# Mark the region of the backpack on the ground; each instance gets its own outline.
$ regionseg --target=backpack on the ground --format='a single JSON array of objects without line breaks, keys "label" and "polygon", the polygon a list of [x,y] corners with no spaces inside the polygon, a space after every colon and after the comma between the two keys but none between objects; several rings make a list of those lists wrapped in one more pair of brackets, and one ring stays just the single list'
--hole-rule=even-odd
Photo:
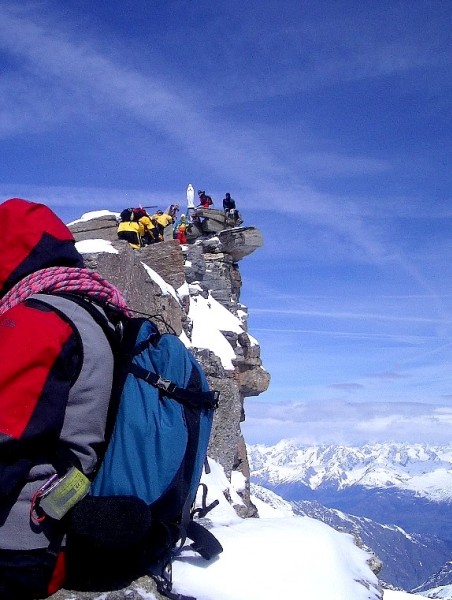
[{"label": "backpack on the ground", "polygon": [[[157,582],[159,591],[170,598],[185,598],[171,592],[171,562],[188,538],[193,542],[191,547],[208,560],[222,552],[222,547],[213,535],[193,519],[193,506],[206,457],[214,411],[218,403],[218,392],[211,392],[200,365],[175,334],[159,334],[157,327],[146,318],[120,318],[121,340],[107,327],[107,322],[88,301],[72,297],[101,324],[114,350],[116,371],[107,430],[108,445],[101,464],[91,484],[91,492],[71,510],[68,521],[67,550],[69,587],[88,590],[111,590],[112,576],[120,586],[143,574],[150,574]],[[216,503],[196,509],[197,515],[203,517]]]}]

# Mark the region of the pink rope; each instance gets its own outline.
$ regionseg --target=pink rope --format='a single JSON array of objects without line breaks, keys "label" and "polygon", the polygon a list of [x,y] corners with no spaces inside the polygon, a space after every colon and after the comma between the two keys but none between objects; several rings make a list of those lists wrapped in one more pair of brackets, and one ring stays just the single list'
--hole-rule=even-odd
[{"label": "pink rope", "polygon": [[125,314],[131,316],[126,302],[120,291],[96,272],[85,268],[61,267],[49,267],[35,272],[25,277],[12,288],[0,301],[0,315],[25,300],[30,296],[37,293],[55,293],[62,292],[78,294],[89,298],[102,304],[107,303],[117,308]]}]

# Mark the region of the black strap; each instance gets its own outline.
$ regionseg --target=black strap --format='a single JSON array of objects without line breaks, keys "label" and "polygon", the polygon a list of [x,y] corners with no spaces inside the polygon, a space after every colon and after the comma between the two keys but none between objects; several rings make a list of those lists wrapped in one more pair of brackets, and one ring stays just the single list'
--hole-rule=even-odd
[{"label": "black strap", "polygon": [[216,537],[207,529],[198,522],[191,520],[188,525],[187,530],[187,537],[193,541],[192,548],[202,556],[205,560],[211,560],[219,555],[223,551],[223,547]]},{"label": "black strap", "polygon": [[[101,313],[94,303],[88,298],[75,293],[63,292],[59,292],[51,295],[65,298],[75,303],[89,313],[93,319],[102,329],[110,345],[114,355],[117,353],[120,341],[118,333],[116,331],[111,325],[116,325],[115,321],[119,322],[119,311],[116,319],[113,318],[109,311],[108,317]],[[106,310],[109,307],[102,305],[102,309]],[[121,312],[121,318],[126,318]]]},{"label": "black strap", "polygon": [[[133,363],[130,363],[128,370],[136,376],[144,380],[162,391],[168,396],[182,403],[194,408],[200,408],[200,406],[211,409],[216,409],[218,406],[220,393],[217,390],[204,392],[193,392],[179,387],[173,382],[147,370]],[[67,293],[57,294],[66,298],[74,302],[86,310],[102,328],[112,348],[113,353],[116,354],[119,344],[119,336],[111,327],[109,318],[105,317],[88,299],[75,294]]]},{"label": "black strap", "polygon": [[156,583],[158,592],[163,596],[172,600],[196,600],[196,598],[176,593],[172,591],[172,556],[168,556],[152,564],[149,568],[147,574],[153,578]]},{"label": "black strap", "polygon": [[219,400],[219,391],[194,392],[178,387],[175,383],[168,379],[163,378],[158,375],[139,366],[133,363],[129,366],[129,370],[132,374],[159,389],[166,395],[176,400],[193,408],[198,408],[202,407],[213,409],[217,408]]},{"label": "black strap", "polygon": [[200,483],[199,487],[202,487],[201,507],[195,508],[190,515],[192,519],[195,515],[199,518],[203,518],[214,508],[219,504],[218,498],[208,505],[207,504],[207,497],[208,489],[206,483]]}]

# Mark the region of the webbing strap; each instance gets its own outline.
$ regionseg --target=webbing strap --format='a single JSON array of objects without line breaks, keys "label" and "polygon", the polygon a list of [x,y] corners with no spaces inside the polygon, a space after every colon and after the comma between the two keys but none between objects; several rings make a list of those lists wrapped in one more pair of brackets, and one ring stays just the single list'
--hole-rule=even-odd
[{"label": "webbing strap", "polygon": [[200,483],[199,487],[202,489],[201,506],[194,509],[191,513],[191,520],[196,516],[199,518],[203,518],[214,508],[220,504],[218,498],[208,505],[207,504],[207,497],[208,489],[206,483]]},{"label": "webbing strap", "polygon": [[223,551],[223,547],[216,537],[206,528],[196,521],[191,520],[188,525],[187,530],[187,537],[193,541],[192,549],[199,553],[205,560],[211,560],[219,555]]},{"label": "webbing strap", "polygon": [[176,593],[172,591],[172,556],[164,557],[160,560],[149,566],[147,573],[149,576],[153,578],[156,583],[158,592],[163,596],[172,600],[196,600],[196,598],[194,597]]},{"label": "webbing strap", "polygon": [[132,374],[159,389],[166,395],[182,403],[194,408],[198,408],[203,407],[212,409],[217,408],[219,399],[219,391],[193,392],[178,386],[173,381],[161,377],[155,373],[145,369],[132,362],[128,369]]}]

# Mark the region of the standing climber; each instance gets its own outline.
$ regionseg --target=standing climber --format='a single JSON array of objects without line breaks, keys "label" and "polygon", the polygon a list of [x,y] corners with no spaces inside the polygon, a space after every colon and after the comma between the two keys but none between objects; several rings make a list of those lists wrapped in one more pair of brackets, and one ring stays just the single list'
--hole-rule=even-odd
[{"label": "standing climber", "polygon": [[[59,495],[66,502],[84,487],[95,469],[104,440],[113,375],[114,362],[111,346],[96,319],[71,298],[88,297],[94,311],[103,314],[102,305],[107,303],[128,314],[126,305],[119,291],[96,273],[84,267],[83,259],[76,249],[73,234],[47,206],[15,198],[0,204],[1,233],[0,240],[0,594],[1,600],[27,600],[47,597],[63,586],[65,575],[65,521],[46,517],[40,505],[44,490],[57,485],[65,475],[64,485],[74,494]],[[16,235],[16,224],[21,223],[21,236]]]},{"label": "standing climber", "polygon": [[185,214],[182,214],[179,221],[175,224],[174,231],[174,237],[178,240],[180,244],[187,244],[187,237],[186,235],[188,226]]},{"label": "standing climber", "polygon": [[162,210],[158,210],[152,217],[153,221],[157,223],[157,227],[159,232],[159,236],[161,241],[171,239],[171,233],[169,236],[164,234],[166,231],[171,232],[171,228],[168,227],[173,223],[173,218],[170,214],[166,213],[165,214]]},{"label": "standing climber", "polygon": [[175,222],[177,217],[177,213],[178,213],[180,208],[179,204],[172,204],[165,210],[165,214],[167,214],[172,217],[173,221],[174,222]]}]

